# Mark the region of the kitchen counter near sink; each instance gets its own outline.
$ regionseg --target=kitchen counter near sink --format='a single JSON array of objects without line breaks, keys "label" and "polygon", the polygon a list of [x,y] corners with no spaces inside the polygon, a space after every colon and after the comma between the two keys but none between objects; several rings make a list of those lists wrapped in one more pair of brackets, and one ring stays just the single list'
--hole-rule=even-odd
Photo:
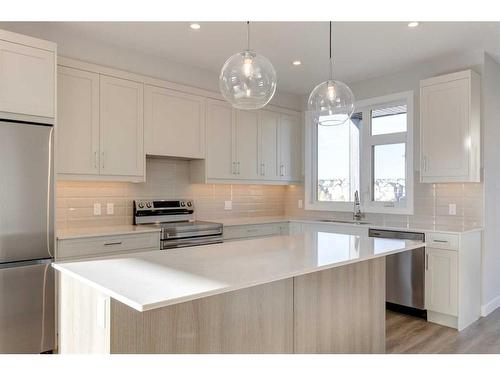
[{"label": "kitchen counter near sink", "polygon": [[419,224],[407,222],[397,223],[393,222],[387,223],[378,221],[362,220],[363,224],[351,222],[349,220],[332,218],[324,218],[285,216],[265,216],[261,217],[227,218],[211,219],[217,221],[228,227],[232,226],[251,225],[274,223],[293,223],[325,224],[358,227],[357,228],[363,227],[373,229],[380,229],[419,232],[436,232],[454,234],[459,234],[473,232],[482,231],[484,227],[469,225],[448,225],[431,223],[427,224]]},{"label": "kitchen counter near sink", "polygon": [[[61,314],[60,351],[65,352],[161,352],[165,353],[210,352],[383,352],[385,347],[385,256],[423,246],[421,241],[392,240],[323,232],[309,232],[299,235],[274,237],[179,249],[162,252],[154,251],[73,262],[61,262],[54,265],[61,275]],[[93,314],[98,308],[98,318],[78,319],[81,314]],[[91,332],[96,342],[89,341],[86,332]]]}]

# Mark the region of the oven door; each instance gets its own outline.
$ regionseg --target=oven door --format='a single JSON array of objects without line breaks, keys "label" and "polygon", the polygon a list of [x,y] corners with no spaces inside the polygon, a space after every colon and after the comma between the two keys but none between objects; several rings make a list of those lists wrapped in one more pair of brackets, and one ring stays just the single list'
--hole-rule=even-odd
[{"label": "oven door", "polygon": [[194,246],[206,245],[211,244],[222,243],[223,239],[222,235],[213,235],[215,236],[192,237],[187,238],[165,239],[161,241],[161,250],[165,249],[185,247]]}]

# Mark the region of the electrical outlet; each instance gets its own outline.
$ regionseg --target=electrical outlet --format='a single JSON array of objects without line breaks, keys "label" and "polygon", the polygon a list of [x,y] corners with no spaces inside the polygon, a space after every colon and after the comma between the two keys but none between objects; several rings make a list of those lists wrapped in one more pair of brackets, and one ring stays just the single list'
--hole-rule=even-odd
[{"label": "electrical outlet", "polygon": [[225,201],[224,205],[224,209],[227,210],[232,210],[232,201],[230,200],[226,200],[228,201]]},{"label": "electrical outlet", "polygon": [[299,199],[298,202],[298,208],[301,209],[302,209],[303,205],[303,203],[302,199]]},{"label": "electrical outlet", "polygon": [[449,205],[449,215],[456,215],[456,204],[454,203],[450,204]]},{"label": "electrical outlet", "polygon": [[114,213],[114,204],[112,203],[107,203],[106,210],[107,210],[107,214],[109,215],[113,215]]},{"label": "electrical outlet", "polygon": [[101,204],[99,203],[94,203],[93,208],[93,213],[96,217],[97,216],[101,215]]}]

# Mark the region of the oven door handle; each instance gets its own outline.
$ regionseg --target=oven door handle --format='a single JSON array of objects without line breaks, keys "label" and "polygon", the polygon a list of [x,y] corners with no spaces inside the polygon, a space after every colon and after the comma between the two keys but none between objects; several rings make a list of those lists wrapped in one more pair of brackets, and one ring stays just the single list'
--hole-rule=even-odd
[{"label": "oven door handle", "polygon": [[168,240],[161,240],[161,249],[163,250],[167,249],[184,247],[204,245],[222,243],[223,239],[222,234],[217,236],[208,236],[193,238],[184,238]]},{"label": "oven door handle", "polygon": [[165,233],[165,238],[168,239],[188,238],[191,237],[193,238],[207,236],[221,235],[222,233],[222,229],[220,228],[221,229],[217,229],[198,231],[194,231],[175,233]]}]

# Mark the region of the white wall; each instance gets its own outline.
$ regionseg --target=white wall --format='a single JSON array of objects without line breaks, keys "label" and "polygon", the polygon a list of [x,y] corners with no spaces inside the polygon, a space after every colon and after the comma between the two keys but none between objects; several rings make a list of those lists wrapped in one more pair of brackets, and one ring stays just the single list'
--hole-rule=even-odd
[{"label": "white wall", "polygon": [[[174,62],[158,56],[148,55],[147,53],[124,49],[118,46],[104,43],[86,38],[79,34],[69,32],[65,30],[64,34],[57,29],[57,24],[40,22],[0,22],[0,28],[11,31],[47,40],[57,43],[59,55],[119,69],[169,81],[212,91],[219,92],[218,85],[218,73]],[[301,110],[301,100],[299,96],[278,91],[270,104],[297,110]]]},{"label": "white wall", "polygon": [[500,142],[500,65],[487,54],[485,54],[482,78],[483,124],[483,143],[485,200],[485,228],[483,240],[482,279],[482,312],[485,316],[500,306],[500,204],[500,159],[498,155],[498,149]]}]

